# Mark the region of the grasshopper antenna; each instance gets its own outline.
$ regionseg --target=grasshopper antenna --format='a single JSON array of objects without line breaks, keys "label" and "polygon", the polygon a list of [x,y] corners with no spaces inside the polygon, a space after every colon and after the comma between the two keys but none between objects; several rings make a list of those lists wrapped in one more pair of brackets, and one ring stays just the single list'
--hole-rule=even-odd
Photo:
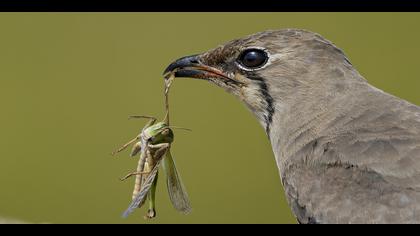
[{"label": "grasshopper antenna", "polygon": [[127,118],[129,119],[152,119],[156,120],[156,118],[151,116],[139,115],[132,115]]},{"label": "grasshopper antenna", "polygon": [[170,128],[183,130],[192,132],[192,129],[187,128],[183,127],[173,126],[167,126]]}]

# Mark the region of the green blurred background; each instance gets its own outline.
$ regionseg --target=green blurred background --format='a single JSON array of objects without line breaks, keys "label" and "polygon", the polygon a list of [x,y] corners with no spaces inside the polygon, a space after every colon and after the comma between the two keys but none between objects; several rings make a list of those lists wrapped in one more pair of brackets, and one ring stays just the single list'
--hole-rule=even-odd
[{"label": "green blurred background", "polygon": [[[229,40],[267,29],[302,28],[320,33],[344,50],[355,66],[374,86],[420,105],[420,76],[418,56],[420,52],[420,13],[1,13],[0,18],[0,128],[0,216],[38,223],[148,223],[142,219],[146,209],[139,210],[127,219],[119,217],[131,200],[133,181],[121,182],[117,179],[136,167],[137,158],[128,158],[127,151],[116,157],[110,156],[110,152],[136,135],[145,121],[127,120],[128,115],[145,114],[163,117],[163,83],[161,72],[170,62],[182,56],[203,52]],[[188,190],[194,209],[192,215],[184,216],[175,212],[169,202],[164,183],[160,182],[157,195],[158,217],[153,223],[296,223],[286,203],[272,151],[263,129],[256,121],[253,116],[237,99],[205,81],[176,80],[171,91],[171,124],[192,128],[193,133],[177,131],[173,151],[177,164]]]}]

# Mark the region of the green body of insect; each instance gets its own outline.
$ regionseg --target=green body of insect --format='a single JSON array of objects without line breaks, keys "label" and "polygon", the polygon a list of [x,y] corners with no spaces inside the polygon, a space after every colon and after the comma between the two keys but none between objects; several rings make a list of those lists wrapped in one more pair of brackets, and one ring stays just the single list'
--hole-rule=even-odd
[{"label": "green body of insect", "polygon": [[176,168],[175,164],[170,151],[171,144],[174,139],[174,135],[172,129],[164,122],[155,123],[156,119],[152,117],[138,116],[133,116],[133,118],[149,118],[150,120],[146,126],[144,127],[139,135],[121,148],[117,152],[124,150],[130,144],[135,142],[131,152],[131,156],[135,156],[140,152],[140,158],[138,164],[137,171],[129,174],[121,180],[125,180],[131,176],[136,176],[136,180],[134,189],[132,202],[126,211],[123,216],[128,216],[134,209],[142,206],[147,198],[149,203],[149,206],[146,218],[153,218],[156,216],[155,205],[155,194],[159,167],[161,163],[166,176],[166,180],[169,194],[172,203],[176,210],[186,214],[191,211],[189,199]]}]

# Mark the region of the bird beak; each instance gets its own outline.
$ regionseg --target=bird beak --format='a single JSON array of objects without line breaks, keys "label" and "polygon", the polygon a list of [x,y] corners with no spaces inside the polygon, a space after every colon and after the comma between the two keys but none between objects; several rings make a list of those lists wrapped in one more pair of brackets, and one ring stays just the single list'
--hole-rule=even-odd
[{"label": "bird beak", "polygon": [[225,83],[233,83],[237,84],[238,82],[227,75],[222,71],[216,68],[205,65],[199,61],[199,55],[193,55],[189,56],[183,57],[175,61],[168,66],[163,73],[165,77],[170,73],[175,73],[175,77],[184,77],[200,79],[209,80],[213,81],[218,80]]}]

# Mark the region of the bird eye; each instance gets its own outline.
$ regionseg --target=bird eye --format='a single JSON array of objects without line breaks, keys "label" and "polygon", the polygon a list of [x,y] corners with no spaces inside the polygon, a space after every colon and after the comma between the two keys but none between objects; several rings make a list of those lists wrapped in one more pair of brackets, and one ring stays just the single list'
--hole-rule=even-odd
[{"label": "bird eye", "polygon": [[268,56],[266,52],[262,50],[258,49],[248,49],[244,51],[243,51],[240,56],[239,55],[238,61],[241,65],[249,69],[254,69],[263,66],[268,60]]}]

